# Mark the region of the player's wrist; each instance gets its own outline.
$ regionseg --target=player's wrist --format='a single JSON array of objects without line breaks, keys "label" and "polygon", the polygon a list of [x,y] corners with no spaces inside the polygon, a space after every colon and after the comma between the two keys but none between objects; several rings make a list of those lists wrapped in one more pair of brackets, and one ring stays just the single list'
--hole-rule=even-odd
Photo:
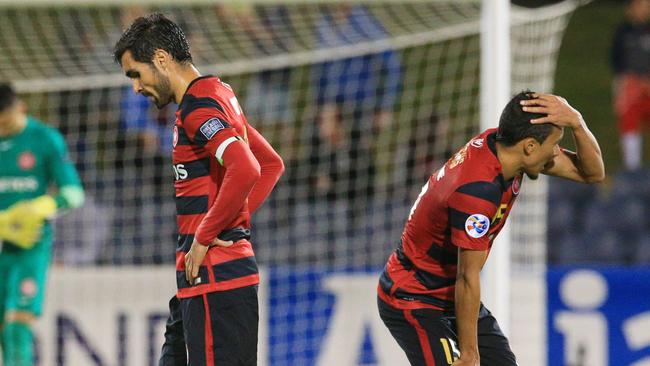
[{"label": "player's wrist", "polygon": [[194,244],[199,245],[205,247],[209,247],[211,243],[211,241],[209,241],[204,238],[196,236],[194,240],[193,246]]},{"label": "player's wrist", "polygon": [[480,359],[479,355],[478,350],[471,350],[471,351],[459,349],[460,357],[460,359],[464,361],[474,362],[478,363]]}]

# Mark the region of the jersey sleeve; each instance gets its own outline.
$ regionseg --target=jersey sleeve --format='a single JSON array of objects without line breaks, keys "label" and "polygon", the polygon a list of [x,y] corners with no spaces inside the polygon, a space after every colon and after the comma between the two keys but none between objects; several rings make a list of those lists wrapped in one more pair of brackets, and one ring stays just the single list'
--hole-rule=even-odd
[{"label": "jersey sleeve", "polygon": [[196,232],[195,237],[200,244],[209,245],[226,227],[236,216],[239,211],[244,205],[251,191],[260,177],[260,166],[247,145],[242,141],[236,141],[231,148],[225,151],[223,159],[224,163],[225,173],[219,192],[213,204],[206,215],[201,222]]},{"label": "jersey sleeve", "polygon": [[451,240],[454,245],[461,248],[472,250],[488,250],[490,243],[490,238],[488,234],[490,228],[491,220],[496,214],[501,198],[502,193],[499,187],[491,182],[478,181],[465,184],[456,189],[449,198],[448,205],[449,222],[451,229]]},{"label": "jersey sleeve", "polygon": [[249,209],[251,213],[255,212],[261,205],[269,195],[284,172],[284,164],[282,159],[265,138],[257,131],[253,127],[249,125],[247,129],[248,131],[248,140],[250,148],[254,156],[259,163],[260,167],[261,176],[253,188],[248,198]]},{"label": "jersey sleeve", "polygon": [[58,189],[58,193],[55,197],[58,208],[72,208],[80,206],[83,201],[83,189],[78,174],[74,165],[70,159],[64,139],[59,132],[53,129],[48,129],[46,133],[46,138],[49,143],[47,158],[47,172]]},{"label": "jersey sleeve", "polygon": [[233,124],[229,119],[220,104],[214,99],[206,97],[207,98],[198,98],[188,103],[181,113],[181,119],[183,122],[183,126],[190,141],[199,146],[204,148],[217,158],[220,164],[223,165],[223,158],[225,150],[230,143],[242,139]]}]

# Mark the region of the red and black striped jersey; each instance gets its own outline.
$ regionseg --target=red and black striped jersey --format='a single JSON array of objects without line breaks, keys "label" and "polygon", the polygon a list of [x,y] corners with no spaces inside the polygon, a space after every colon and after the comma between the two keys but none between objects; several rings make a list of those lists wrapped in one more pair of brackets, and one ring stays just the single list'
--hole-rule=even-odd
[{"label": "red and black striped jersey", "polygon": [[494,238],[503,227],[520,189],[522,175],[508,181],[504,181],[501,165],[496,154],[496,129],[488,129],[472,139],[462,148],[440,169],[428,179],[412,208],[401,237],[401,244],[390,256],[379,281],[378,294],[382,299],[397,308],[408,309],[429,307],[440,310],[454,310],[454,302],[458,255],[458,248],[489,251]]},{"label": "red and black striped jersey", "polygon": [[[241,192],[231,184],[228,191],[224,188],[227,176],[243,165],[252,167],[245,172],[256,170],[259,179],[259,166],[246,144],[248,124],[245,117],[230,86],[213,76],[202,76],[191,82],[177,109],[173,137],[173,162],[175,177],[175,194],[179,235],[176,258],[178,297],[188,297],[210,292],[227,290],[252,285],[259,283],[258,269],[248,234],[251,226],[247,199],[250,183]],[[207,245],[220,234],[233,229],[246,235],[236,236],[235,243],[229,247],[214,246],[209,249],[199,270],[199,278],[194,286],[186,280],[184,258],[195,238],[200,243]],[[228,153],[236,155],[226,161]]]}]

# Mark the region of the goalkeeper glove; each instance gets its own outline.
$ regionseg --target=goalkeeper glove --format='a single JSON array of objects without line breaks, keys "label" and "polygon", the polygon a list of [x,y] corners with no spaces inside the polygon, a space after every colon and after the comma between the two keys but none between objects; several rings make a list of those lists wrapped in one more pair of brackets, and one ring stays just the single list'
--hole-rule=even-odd
[{"label": "goalkeeper glove", "polygon": [[13,206],[8,210],[0,212],[0,238],[14,244],[23,249],[31,249],[40,237],[43,224],[43,220],[26,214],[30,211],[27,206],[27,203],[20,203]]},{"label": "goalkeeper glove", "polygon": [[30,201],[16,203],[8,209],[0,214],[0,238],[11,242],[24,249],[28,249],[32,247],[40,237],[45,219],[51,218],[56,212],[57,207],[56,202],[50,195],[44,195]]}]

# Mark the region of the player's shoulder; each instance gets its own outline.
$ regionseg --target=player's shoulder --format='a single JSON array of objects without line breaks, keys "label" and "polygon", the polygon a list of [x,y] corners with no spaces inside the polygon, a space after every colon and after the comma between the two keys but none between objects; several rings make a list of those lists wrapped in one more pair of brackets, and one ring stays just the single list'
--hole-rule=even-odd
[{"label": "player's shoulder", "polygon": [[228,115],[229,104],[234,96],[234,93],[229,85],[221,81],[218,77],[207,75],[198,78],[192,81],[189,86],[179,105],[180,117],[184,121],[187,116],[198,109],[213,109]]},{"label": "player's shoulder", "polygon": [[[28,127],[30,132],[33,136],[35,138],[50,140],[55,139],[63,139],[62,135],[58,129],[39,120],[31,116],[28,116]],[[43,140],[35,140],[38,141],[43,142]]]},{"label": "player's shoulder", "polygon": [[438,173],[438,177],[448,175],[453,178],[448,181],[454,185],[453,190],[456,190],[463,186],[486,191],[497,191],[501,188],[498,183],[501,170],[494,145],[495,134],[496,130],[491,129],[475,136],[471,139],[453,155],[445,165],[444,170]]},{"label": "player's shoulder", "polygon": [[206,75],[197,78],[191,82],[187,89],[185,96],[189,96],[191,98],[183,98],[180,104],[190,104],[196,101],[196,99],[207,98],[220,102],[227,102],[234,94],[232,87],[228,84],[224,82],[218,77],[210,75]]},{"label": "player's shoulder", "polygon": [[496,130],[485,130],[484,132],[473,137],[454,154],[452,156],[445,165],[445,169],[449,172],[454,172],[460,177],[459,181],[466,179],[473,180],[490,180],[499,170],[500,165],[496,154],[495,139]]}]

